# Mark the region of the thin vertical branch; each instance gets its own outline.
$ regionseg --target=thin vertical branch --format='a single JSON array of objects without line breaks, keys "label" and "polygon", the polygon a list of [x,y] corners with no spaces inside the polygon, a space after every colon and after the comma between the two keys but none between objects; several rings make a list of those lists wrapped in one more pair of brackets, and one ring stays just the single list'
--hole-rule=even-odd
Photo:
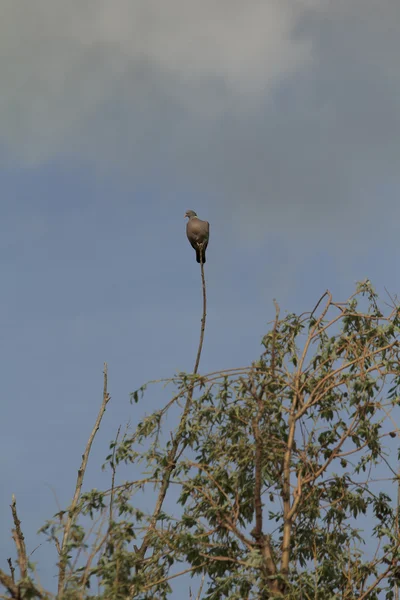
[{"label": "thin vertical branch", "polygon": [[80,584],[81,586],[80,599],[83,600],[85,595],[87,582],[89,578],[91,566],[95,558],[98,553],[106,543],[109,536],[109,530],[107,530],[103,537],[100,540],[98,544],[94,546],[87,560],[84,572],[82,576]]},{"label": "thin vertical branch", "polygon": [[202,291],[203,297],[203,311],[202,315],[201,324],[200,339],[196,358],[193,374],[197,374],[201,356],[204,338],[205,329],[206,321],[207,299],[206,294],[206,287],[204,271],[203,254],[203,249],[201,249],[200,254],[201,261],[200,265],[201,269]]},{"label": "thin vertical branch", "polygon": [[[254,496],[255,518],[256,523],[252,534],[256,541],[260,546],[264,564],[264,571],[267,576],[267,584],[272,593],[280,595],[279,580],[271,578],[277,575],[277,569],[273,553],[271,541],[271,537],[263,533],[262,492],[262,471],[263,439],[259,425],[262,416],[265,409],[262,397],[266,387],[265,379],[258,394],[255,388],[252,391],[252,395],[256,399],[258,406],[257,417],[253,424],[255,443],[255,487]],[[271,379],[275,384],[276,356],[276,344],[280,310],[278,304],[274,298],[275,316],[272,337],[270,367]]]},{"label": "thin vertical branch", "polygon": [[255,520],[255,527],[253,533],[254,538],[258,541],[261,537],[263,530],[263,525],[262,502],[261,498],[262,488],[262,461],[263,445],[258,423],[256,420],[253,424],[253,428],[255,439],[255,479],[254,498]]},{"label": "thin vertical branch", "polygon": [[[155,528],[156,523],[164,502],[172,474],[175,468],[179,449],[183,451],[186,446],[184,438],[186,428],[186,424],[193,396],[194,380],[188,390],[187,398],[176,435],[172,440],[172,445],[167,457],[167,465],[165,468],[159,492],[154,510],[148,528],[141,545],[137,550],[137,555],[140,562],[144,559],[147,550],[150,544],[151,537]],[[201,324],[199,344],[193,371],[193,375],[197,374],[201,356],[204,338],[206,319],[207,300],[203,258],[203,250],[201,247],[200,252],[200,260],[203,304]],[[131,589],[131,594],[134,594],[134,585]]]},{"label": "thin vertical branch", "polygon": [[11,507],[13,519],[15,527],[12,531],[12,535],[16,546],[21,579],[23,580],[27,577],[28,567],[28,563],[25,543],[24,536],[21,529],[21,523],[18,517],[16,505],[16,499],[13,493]]},{"label": "thin vertical branch", "polygon": [[58,599],[61,600],[64,591],[66,574],[66,570],[68,559],[68,547],[70,532],[76,518],[77,506],[79,501],[85,474],[92,445],[97,432],[99,428],[108,403],[110,399],[107,389],[108,376],[107,367],[107,363],[104,363],[103,398],[101,406],[94,426],[87,443],[82,459],[81,465],[78,472],[74,496],[68,511],[68,515],[64,530],[61,546],[59,566],[58,591]]},{"label": "thin vertical branch", "polygon": [[[293,398],[288,421],[288,426],[289,430],[288,437],[287,446],[284,457],[283,466],[283,484],[282,488],[283,506],[283,521],[284,519],[283,529],[281,569],[282,574],[286,579],[289,573],[290,555],[290,546],[292,527],[293,516],[295,504],[291,510],[290,475],[290,467],[292,455],[296,426],[296,408],[299,395],[299,380],[300,372],[298,371],[296,386],[297,387],[294,398]],[[297,496],[296,503],[299,501],[300,496]]]},{"label": "thin vertical branch", "polygon": [[17,551],[18,562],[20,573],[20,580],[17,584],[15,581],[15,570],[11,558],[6,559],[11,570],[11,577],[5,573],[0,568],[0,583],[6,588],[13,599],[20,600],[24,597],[32,597],[42,598],[46,597],[29,578],[28,573],[28,560],[24,536],[21,529],[21,522],[19,519],[16,506],[16,499],[13,493],[11,507],[14,526],[15,527],[12,531],[12,535]]},{"label": "thin vertical branch", "polygon": [[[203,586],[204,584],[205,578],[205,574],[203,574],[202,577],[199,589],[195,600],[200,600]],[[191,588],[189,588],[189,592],[190,600],[193,600],[193,597]]]},{"label": "thin vertical branch", "polygon": [[115,480],[116,472],[115,457],[117,445],[121,428],[121,424],[118,429],[114,444],[111,461],[112,474],[111,487],[110,501],[109,510],[109,532],[112,526],[113,516],[113,507],[115,492]]},{"label": "thin vertical branch", "polygon": [[15,583],[15,569],[12,562],[12,558],[10,556],[7,560],[8,563],[10,568],[11,576],[13,582]]},{"label": "thin vertical branch", "polygon": [[276,579],[271,578],[277,574],[276,564],[274,560],[270,537],[263,534],[262,489],[262,469],[263,447],[263,440],[259,425],[263,412],[263,401],[261,396],[262,392],[258,395],[255,385],[252,390],[253,397],[257,400],[258,408],[257,415],[252,424],[255,443],[255,458],[254,456],[255,470],[254,499],[255,521],[255,526],[251,533],[260,549],[264,564],[264,572],[267,577],[267,584],[270,590],[279,594],[279,585]]}]

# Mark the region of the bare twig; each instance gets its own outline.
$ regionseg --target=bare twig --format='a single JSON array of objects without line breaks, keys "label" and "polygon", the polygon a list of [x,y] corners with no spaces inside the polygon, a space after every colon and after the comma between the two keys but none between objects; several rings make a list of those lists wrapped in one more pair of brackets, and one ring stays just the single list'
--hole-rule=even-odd
[{"label": "bare twig", "polygon": [[86,563],[84,572],[81,579],[81,600],[83,600],[87,582],[89,577],[91,566],[94,559],[103,546],[106,542],[109,535],[109,531],[107,530],[104,536],[99,542],[93,549]]},{"label": "bare twig", "polygon": [[16,505],[16,499],[13,493],[11,507],[12,513],[15,529],[12,530],[12,535],[16,546],[21,579],[25,579],[27,576],[28,566],[28,562],[25,543],[24,536],[21,529],[21,523],[18,517]]},{"label": "bare twig", "polygon": [[252,533],[256,541],[260,541],[263,531],[263,525],[262,502],[261,498],[262,486],[262,463],[263,445],[261,433],[259,427],[259,421],[261,417],[262,407],[259,406],[257,417],[253,423],[253,427],[255,442],[255,455],[254,459],[255,463],[255,475],[254,498],[255,522],[255,527]]},{"label": "bare twig", "polygon": [[361,596],[359,596],[359,600],[363,600],[367,598],[368,598],[369,594],[374,590],[379,583],[389,575],[393,568],[391,565],[390,567],[380,574],[377,578]]},{"label": "bare twig", "polygon": [[[203,574],[202,577],[199,589],[195,600],[200,600],[203,587],[205,579],[205,574]],[[190,588],[190,599],[192,600],[192,593]]]},{"label": "bare twig", "polygon": [[10,568],[11,576],[13,582],[15,583],[15,569],[12,562],[12,558],[10,556],[7,560],[8,563]]},{"label": "bare twig", "polygon": [[108,403],[110,399],[107,389],[107,363],[104,363],[104,369],[103,400],[94,426],[87,443],[82,459],[81,465],[78,472],[74,496],[68,511],[68,515],[64,530],[61,548],[59,566],[58,593],[58,599],[61,600],[64,591],[66,574],[66,568],[68,560],[68,547],[70,532],[76,518],[76,511],[80,496],[89,457],[93,441],[99,428]]},{"label": "bare twig", "polygon": [[201,323],[200,339],[196,358],[193,374],[197,374],[200,361],[204,337],[206,321],[207,298],[206,297],[206,287],[204,271],[203,254],[201,250],[201,276],[202,282],[203,304],[203,312],[202,316]]},{"label": "bare twig", "polygon": [[296,419],[295,415],[296,401],[296,397],[293,402],[289,419],[289,432],[286,453],[285,451],[283,470],[283,481],[282,492],[284,512],[283,538],[282,545],[281,573],[286,578],[289,572],[290,552],[290,543],[292,527],[291,505],[290,482],[290,466],[296,427]]},{"label": "bare twig", "polygon": [[121,424],[118,429],[114,444],[111,461],[112,475],[111,486],[111,490],[109,510],[109,529],[111,528],[113,517],[113,506],[115,490],[115,480],[116,472],[115,457],[117,445],[121,428]]},{"label": "bare twig", "polygon": [[314,308],[310,314],[309,318],[311,321],[311,319],[325,296],[331,296],[329,290],[326,290],[322,296],[320,298]]},{"label": "bare twig", "polygon": [[327,290],[320,299],[317,304],[312,313],[312,316],[315,311],[325,296],[329,297],[328,298],[320,316],[316,320],[310,331],[303,350],[299,363],[298,370],[298,374],[302,373],[304,363],[311,343],[314,336],[319,327],[323,321],[328,311],[332,301],[332,297],[331,293]]},{"label": "bare twig", "polygon": [[182,571],[172,575],[165,577],[154,582],[144,586],[141,591],[146,591],[154,587],[163,583],[171,580],[177,577],[179,577],[187,573],[189,573],[195,570],[196,569],[201,569],[204,565],[205,567],[206,563],[201,563],[200,565],[183,570]]},{"label": "bare twig", "polygon": [[[184,410],[181,417],[177,433],[173,439],[170,451],[167,458],[167,465],[165,468],[159,492],[156,503],[150,523],[141,545],[137,552],[139,560],[143,560],[150,543],[151,536],[153,532],[164,501],[166,496],[172,474],[175,468],[178,453],[181,446],[181,453],[186,446],[184,439],[186,424],[193,396],[193,392],[195,385],[195,381],[193,381],[189,388]],[[202,250],[200,254],[201,258],[201,277],[202,285],[203,305],[199,345],[193,371],[193,375],[197,374],[200,361],[205,332],[207,300],[206,293],[206,287],[204,271],[203,255]],[[132,594],[135,588],[131,588]]]}]

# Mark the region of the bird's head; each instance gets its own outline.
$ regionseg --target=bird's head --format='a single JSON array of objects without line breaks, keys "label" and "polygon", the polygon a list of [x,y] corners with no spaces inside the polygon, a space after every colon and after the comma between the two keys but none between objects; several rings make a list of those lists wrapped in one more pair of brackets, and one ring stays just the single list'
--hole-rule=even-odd
[{"label": "bird's head", "polygon": [[197,215],[195,211],[191,210],[187,210],[185,214],[185,218],[189,218],[189,219],[193,217],[196,217]]}]

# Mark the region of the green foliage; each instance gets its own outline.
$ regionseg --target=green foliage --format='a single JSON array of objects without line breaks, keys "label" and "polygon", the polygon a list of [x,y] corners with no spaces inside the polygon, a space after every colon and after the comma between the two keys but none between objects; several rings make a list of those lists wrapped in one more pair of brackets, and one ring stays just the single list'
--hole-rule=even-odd
[{"label": "green foliage", "polygon": [[[364,282],[347,303],[335,303],[327,292],[311,313],[276,318],[263,340],[262,354],[251,366],[202,376],[178,375],[172,381],[176,392],[166,406],[143,419],[134,431],[111,443],[105,465],[112,475],[112,486],[107,490],[83,493],[68,543],[68,572],[65,598],[142,599],[172,599],[174,577],[188,573],[199,582],[205,576],[201,597],[209,600],[232,599],[392,599],[400,575],[397,488],[398,457],[395,448],[400,390],[399,341],[399,310],[382,308],[369,282]],[[61,512],[41,529],[50,541],[58,545],[66,514]],[[127,482],[118,480],[119,465],[141,465],[142,478]],[[177,429],[169,435],[164,423],[170,411],[176,410],[182,399],[185,405]],[[146,492],[148,511],[139,510],[138,492]],[[146,389],[145,385],[131,396],[138,403]],[[93,521],[94,530],[77,522],[83,518]]]}]

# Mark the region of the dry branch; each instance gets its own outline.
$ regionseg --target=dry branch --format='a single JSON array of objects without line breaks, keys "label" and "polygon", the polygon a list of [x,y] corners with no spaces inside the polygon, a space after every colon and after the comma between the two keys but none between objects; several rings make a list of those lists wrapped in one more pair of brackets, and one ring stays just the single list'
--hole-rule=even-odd
[{"label": "dry branch", "polygon": [[25,543],[24,536],[21,529],[21,523],[18,517],[16,505],[16,499],[13,493],[11,507],[14,525],[16,527],[12,531],[12,535],[16,546],[21,579],[24,580],[27,576],[28,562]]},{"label": "dry branch", "polygon": [[71,529],[76,518],[77,505],[79,501],[85,474],[92,445],[97,432],[99,428],[108,403],[110,399],[107,387],[107,364],[104,362],[103,397],[101,406],[94,426],[87,443],[82,459],[81,465],[78,472],[74,496],[68,511],[67,521],[65,525],[61,547],[59,566],[58,591],[58,598],[61,600],[64,591],[66,575],[66,569],[68,561],[68,546]]},{"label": "dry branch", "polygon": [[[189,388],[184,410],[182,414],[177,432],[172,442],[171,450],[168,455],[168,463],[164,471],[162,481],[153,513],[146,533],[140,548],[137,553],[139,562],[143,561],[147,550],[149,546],[151,537],[155,528],[157,520],[162,508],[170,482],[171,477],[176,465],[176,461],[181,444],[182,444],[181,453],[186,445],[183,439],[186,427],[187,419],[192,402],[193,392],[195,385],[195,381],[193,381]],[[200,361],[204,338],[206,319],[207,298],[206,293],[206,285],[204,271],[204,265],[201,251],[201,274],[203,305],[199,344],[193,371],[193,375],[197,374]],[[134,593],[133,586],[130,593]]]}]

